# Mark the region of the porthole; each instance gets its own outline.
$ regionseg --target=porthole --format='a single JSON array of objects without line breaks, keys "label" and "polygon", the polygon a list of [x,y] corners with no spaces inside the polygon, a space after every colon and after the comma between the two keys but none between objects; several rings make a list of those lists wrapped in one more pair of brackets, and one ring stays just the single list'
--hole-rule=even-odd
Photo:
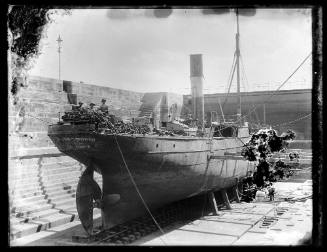
[{"label": "porthole", "polygon": [[158,148],[158,146],[160,145],[156,144],[156,148]]},{"label": "porthole", "polygon": [[175,144],[173,144],[174,149],[175,148]]}]

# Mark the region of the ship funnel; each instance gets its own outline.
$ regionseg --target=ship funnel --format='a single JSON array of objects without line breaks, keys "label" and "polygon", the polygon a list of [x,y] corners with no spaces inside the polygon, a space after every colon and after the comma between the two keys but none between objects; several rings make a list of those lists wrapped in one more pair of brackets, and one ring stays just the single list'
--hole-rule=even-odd
[{"label": "ship funnel", "polygon": [[203,73],[202,54],[193,54],[191,55],[190,56],[190,76],[191,84],[192,106],[192,113],[193,119],[197,119],[200,123],[203,129],[204,125],[204,103],[203,88],[203,84],[204,80]]}]

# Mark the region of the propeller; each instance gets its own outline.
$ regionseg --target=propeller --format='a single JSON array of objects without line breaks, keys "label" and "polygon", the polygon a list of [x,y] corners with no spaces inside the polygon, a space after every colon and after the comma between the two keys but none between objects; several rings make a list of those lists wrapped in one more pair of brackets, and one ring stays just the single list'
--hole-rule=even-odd
[{"label": "propeller", "polygon": [[94,179],[93,174],[94,176],[94,168],[92,163],[90,161],[90,164],[83,173],[80,178],[77,186],[76,195],[76,203],[78,215],[82,225],[84,229],[89,236],[93,235],[93,208],[100,208],[103,213],[108,207],[113,205],[119,202],[120,198],[120,194],[111,194],[103,195],[102,191],[100,187]]}]

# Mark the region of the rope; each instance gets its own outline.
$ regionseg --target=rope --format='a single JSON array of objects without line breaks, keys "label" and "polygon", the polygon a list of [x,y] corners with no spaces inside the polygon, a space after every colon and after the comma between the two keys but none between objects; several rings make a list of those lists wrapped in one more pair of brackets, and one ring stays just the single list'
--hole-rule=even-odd
[{"label": "rope", "polygon": [[[308,55],[301,63],[292,73],[278,88],[274,91],[273,92],[266,100],[266,101],[270,99],[272,97],[277,94],[277,91],[281,89],[280,88],[286,84],[287,82],[298,70],[306,61],[311,55],[312,53],[311,51]],[[250,109],[250,112],[245,115],[240,117],[235,123],[237,123],[248,116],[250,114],[260,105],[256,105],[251,111]],[[229,128],[227,127],[229,126],[225,127],[226,128]],[[220,129],[223,130],[224,128]]]},{"label": "rope", "polygon": [[25,112],[25,115],[29,116],[36,119],[41,121],[47,124],[47,125],[52,123],[51,122],[46,121],[39,118],[31,115]]},{"label": "rope", "polygon": [[[240,55],[242,71],[243,75],[242,74],[243,78],[243,82],[246,84],[244,86],[246,92],[246,89],[248,90],[250,89],[249,86],[247,77],[244,64],[243,62],[243,58],[241,54]],[[258,116],[256,110],[254,110],[255,115],[257,120],[257,124],[261,125],[259,124],[261,124]],[[255,106],[253,102],[252,103],[252,109]],[[244,80],[245,78],[245,82]],[[246,85],[246,88],[245,87]]]},{"label": "rope", "polygon": [[[224,123],[225,121],[225,117],[223,111],[222,105],[221,104],[219,96],[218,98],[219,108],[220,108],[223,119]],[[218,113],[217,114],[218,116]],[[218,118],[217,119],[218,121]]]},{"label": "rope", "polygon": [[[312,53],[311,51],[308,55],[301,63],[292,73],[278,88],[274,91],[273,92],[266,100],[266,101],[268,100],[276,94],[287,82],[298,70],[305,62],[311,55]],[[258,106],[257,104],[249,113],[245,115],[246,116],[243,116],[239,119],[237,120],[239,121],[244,117],[244,118],[254,111]]]},{"label": "rope", "polygon": [[248,80],[246,74],[244,65],[242,55],[240,54],[241,63],[243,75],[245,79],[245,81],[244,82],[248,89],[249,87]]},{"label": "rope", "polygon": [[295,120],[284,123],[277,124],[272,126],[273,127],[285,125],[287,125],[297,121],[299,121],[308,117],[311,116],[312,113],[310,113],[302,117],[295,119]]},{"label": "rope", "polygon": [[228,80],[229,84],[227,95],[225,98],[224,102],[223,103],[222,107],[223,109],[227,100],[228,96],[229,95],[232,82],[235,70],[236,65],[235,61],[236,63],[235,58],[236,60],[236,55],[234,52],[234,56],[232,65],[230,73]]},{"label": "rope", "polygon": [[[123,154],[118,141],[116,134],[114,134],[114,137],[117,144],[117,146],[122,158],[127,171],[134,186],[143,204],[151,217],[155,223],[156,225],[163,235],[165,235],[164,231],[162,229],[152,214],[145,201],[142,196],[134,179],[130,171],[126,162]],[[165,245],[167,245],[161,237],[159,235],[159,237]]]},{"label": "rope", "polygon": [[[228,79],[228,84],[229,82],[230,83],[232,76],[232,75],[234,71],[233,69],[235,68],[234,64],[235,64],[236,57],[236,53],[234,53],[234,55],[232,65],[230,71],[230,73]],[[230,84],[229,83],[229,88],[230,88]]]}]

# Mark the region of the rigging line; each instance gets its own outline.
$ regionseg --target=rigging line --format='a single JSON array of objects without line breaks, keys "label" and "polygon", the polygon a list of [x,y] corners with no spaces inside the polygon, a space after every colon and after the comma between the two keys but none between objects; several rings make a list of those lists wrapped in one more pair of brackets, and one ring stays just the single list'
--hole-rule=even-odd
[{"label": "rigging line", "polygon": [[[311,51],[308,55],[301,63],[292,73],[278,88],[274,91],[273,92],[266,100],[266,101],[268,100],[272,97],[277,94],[277,92],[281,87],[287,83],[287,82],[298,70],[305,62],[310,56],[312,53]],[[238,119],[237,119],[235,123],[237,123],[241,121],[241,120],[245,118],[251,113],[259,106],[257,104],[250,112],[243,116],[242,116]],[[225,128],[227,128],[226,126]]]},{"label": "rigging line", "polygon": [[241,139],[243,138],[241,138],[237,136],[236,136],[242,143],[244,146],[241,147],[247,147],[246,144],[247,143],[243,143],[245,142]]},{"label": "rigging line", "polygon": [[284,123],[278,124],[271,126],[274,127],[283,125],[287,125],[297,121],[299,121],[308,117],[311,116],[312,112],[302,117],[295,119],[295,120]]},{"label": "rigging line", "polygon": [[25,112],[25,115],[29,116],[36,119],[41,121],[47,124],[47,125],[52,123],[51,122],[46,121],[39,118],[31,115]]},{"label": "rigging line", "polygon": [[227,101],[228,97],[229,96],[232,83],[233,79],[234,71],[235,73],[236,64],[234,64],[233,69],[233,74],[231,79],[230,80],[229,86],[228,89],[227,94],[224,101],[223,106],[224,107]]},{"label": "rigging line", "polygon": [[[220,98],[218,95],[218,99],[219,107],[221,112],[222,118],[223,116],[223,120],[225,123],[225,119],[222,106],[221,103]],[[217,115],[218,116],[218,112]],[[218,117],[217,118],[218,121]]]},{"label": "rigging line", "polygon": [[[162,229],[152,214],[145,201],[142,196],[134,179],[128,167],[121,149],[117,138],[116,134],[114,134],[114,137],[117,144],[117,146],[122,158],[127,171],[134,186],[143,204],[151,217],[152,218],[156,225],[163,235],[165,235],[164,231]],[[161,237],[159,235],[159,237],[165,245],[167,245]]]},{"label": "rigging line", "polygon": [[241,69],[241,79],[242,81],[240,83],[242,89],[243,87],[244,92],[247,92],[247,86],[246,86],[244,74],[243,69]]},{"label": "rigging line", "polygon": [[232,65],[230,71],[228,82],[231,82],[235,73],[236,62],[237,56],[235,51],[234,54]]},{"label": "rigging line", "polygon": [[[241,63],[242,71],[244,77],[243,80],[245,84],[244,86],[245,88],[245,85],[248,90],[249,91],[250,89],[247,77],[245,70],[245,68],[242,55],[240,54]],[[256,117],[257,123],[258,124],[260,125],[261,123],[260,121],[257,113],[255,109],[254,112]],[[255,106],[253,102],[252,103],[252,109]],[[245,82],[244,80],[245,77]]]},{"label": "rigging line", "polygon": [[[229,83],[232,75],[235,62],[236,58],[236,54],[234,51],[234,55],[232,64],[229,75],[227,83]],[[225,93],[227,91],[226,89]]]},{"label": "rigging line", "polygon": [[247,76],[245,71],[245,67],[243,62],[243,58],[241,54],[240,53],[241,64],[243,73],[245,77],[246,83],[244,84],[246,84],[248,89],[250,89],[249,86]]},{"label": "rigging line", "polygon": [[[278,88],[274,91],[273,92],[266,100],[266,101],[270,99],[272,97],[278,92],[276,91],[279,91],[281,87],[285,85],[287,82],[298,70],[305,62],[311,55],[312,53],[311,51],[308,55],[301,63],[292,73]],[[243,116],[244,117],[245,117],[254,111],[258,106],[257,104],[247,115]],[[241,120],[242,116],[239,120],[237,121]]]},{"label": "rigging line", "polygon": [[[244,89],[245,90],[248,88],[247,83],[245,81],[245,72],[244,68],[242,64],[242,61],[240,61],[241,69],[240,68],[241,72],[241,76],[240,74],[242,80],[243,81],[239,83],[243,85],[242,86]],[[241,55],[240,56],[241,58]]]},{"label": "rigging line", "polygon": [[222,106],[223,109],[224,107],[228,97],[228,95],[230,92],[231,87],[233,78],[235,72],[236,62],[236,53],[234,53],[234,56],[232,65],[228,81],[229,85],[226,97],[225,98],[224,102]]}]

